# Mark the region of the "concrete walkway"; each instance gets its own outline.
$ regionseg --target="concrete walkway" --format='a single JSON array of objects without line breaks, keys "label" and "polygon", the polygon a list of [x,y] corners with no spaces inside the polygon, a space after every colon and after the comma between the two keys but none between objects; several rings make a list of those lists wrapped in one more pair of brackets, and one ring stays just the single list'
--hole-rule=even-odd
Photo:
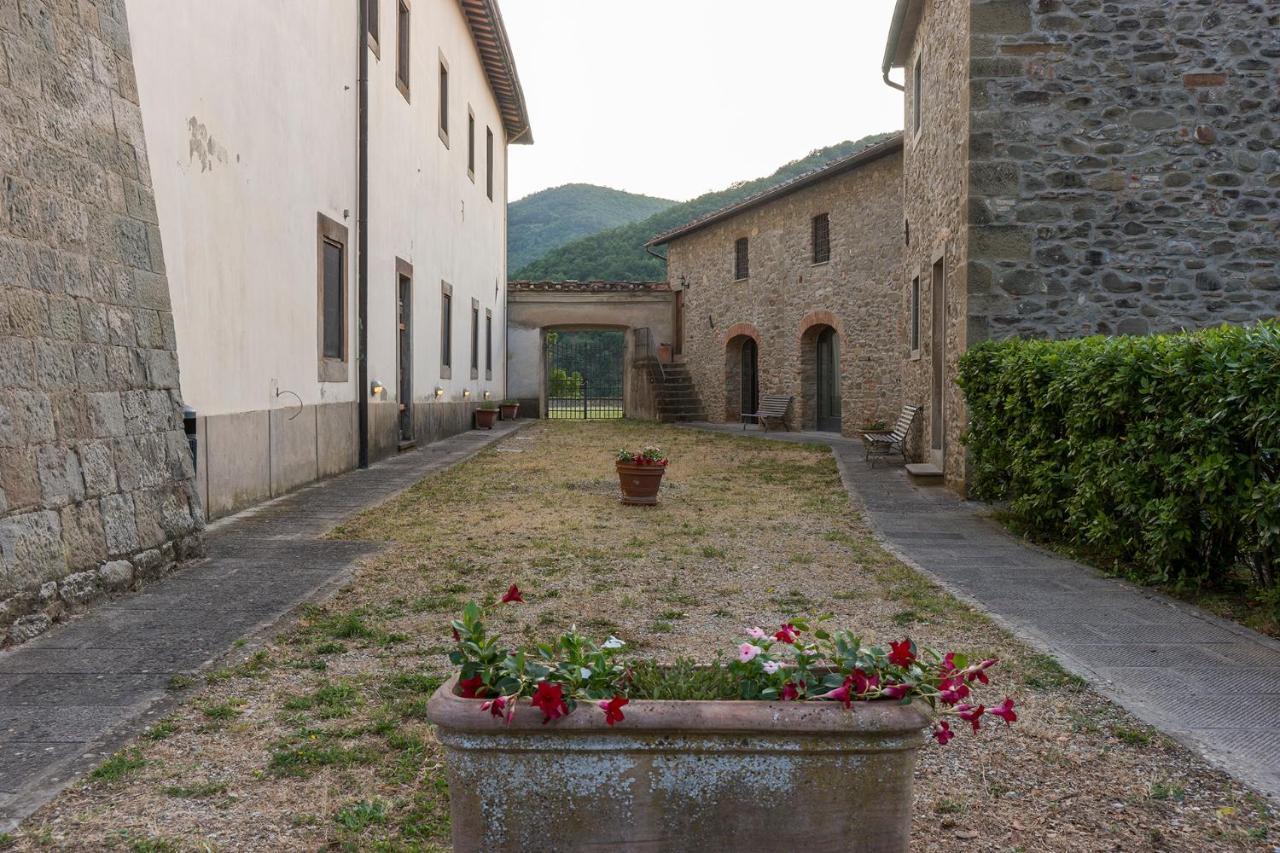
[{"label": "concrete walkway", "polygon": [[[871,524],[889,550],[960,597],[981,608],[1014,633],[1057,658],[1067,668],[1140,719],[1163,730],[1227,772],[1274,798],[1280,795],[1280,642],[1159,594],[1101,574],[1088,567],[1021,542],[992,520],[984,504],[963,500],[942,487],[920,487],[910,482],[900,463],[881,461],[868,468],[860,442],[826,433],[767,432],[764,437],[830,444],[851,497],[865,508]],[[699,428],[743,434],[739,425],[694,424]]]},{"label": "concrete walkway", "polygon": [[166,690],[172,676],[195,672],[223,655],[237,639],[272,628],[304,603],[339,587],[360,559],[380,549],[379,543],[326,541],[319,538],[340,521],[399,493],[424,477],[449,469],[532,421],[498,423],[494,430],[467,432],[311,486],[209,526],[207,556],[143,590],[98,607],[17,648],[0,653],[0,832],[5,832],[169,710],[181,698]]}]

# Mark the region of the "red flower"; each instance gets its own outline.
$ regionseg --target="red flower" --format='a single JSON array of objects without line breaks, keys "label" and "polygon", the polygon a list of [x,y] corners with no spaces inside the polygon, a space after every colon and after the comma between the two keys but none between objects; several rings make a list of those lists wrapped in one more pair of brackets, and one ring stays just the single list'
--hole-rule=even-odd
[{"label": "red flower", "polygon": [[904,668],[910,666],[916,659],[914,654],[911,649],[911,641],[905,638],[903,641],[890,643],[891,651],[889,655],[889,659],[890,663]]},{"label": "red flower", "polygon": [[551,720],[568,714],[568,708],[563,696],[563,689],[561,685],[543,681],[538,683],[534,696],[530,700],[532,705],[540,709],[544,715],[544,725]]},{"label": "red flower", "polygon": [[976,680],[984,684],[989,684],[985,670],[996,664],[998,659],[986,659],[979,663],[971,665],[966,669],[964,674],[970,683]]},{"label": "red flower", "polygon": [[794,644],[799,632],[795,628],[792,624],[786,623],[781,626],[781,629],[774,634],[774,638],[779,642],[787,644]]},{"label": "red flower", "polygon": [[999,706],[989,709],[986,713],[1002,718],[1007,725],[1017,721],[1017,715],[1014,710],[1014,702],[1006,696],[1004,700]]},{"label": "red flower", "polygon": [[494,699],[484,702],[481,707],[481,711],[489,711],[494,717],[502,717],[508,700],[504,697],[500,696]]},{"label": "red flower", "polygon": [[911,686],[907,684],[894,684],[885,686],[882,690],[882,695],[890,699],[899,700],[906,696],[911,691]]},{"label": "red flower", "polygon": [[961,705],[956,708],[958,716],[971,724],[974,732],[978,731],[980,727],[980,720],[985,711],[984,705],[970,706],[972,705]]},{"label": "red flower", "polygon": [[783,685],[781,697],[783,701],[799,699],[799,689],[804,687],[804,681],[797,685],[789,681]]},{"label": "red flower", "polygon": [[951,730],[948,722],[944,720],[939,723],[938,727],[934,729],[933,736],[940,745],[946,745],[948,741],[954,737],[955,733]]},{"label": "red flower", "polygon": [[860,669],[855,669],[845,684],[847,684],[851,682],[854,688],[854,694],[859,695],[865,694],[870,690],[877,687],[879,682],[878,676],[868,676],[865,672]]},{"label": "red flower", "polygon": [[458,687],[463,698],[477,698],[485,690],[484,686],[483,679],[479,674],[471,678],[459,680]]},{"label": "red flower", "polygon": [[945,678],[939,684],[939,698],[944,704],[953,705],[967,697],[971,691],[961,677]]},{"label": "red flower", "polygon": [[606,723],[611,726],[616,722],[626,719],[620,709],[628,703],[628,699],[621,696],[615,695],[611,700],[598,702],[598,707],[604,711]]},{"label": "red flower", "polygon": [[456,628],[451,628],[453,638],[455,642],[459,642],[461,638],[459,633]]},{"label": "red flower", "polygon": [[956,654],[953,650],[945,654],[940,670],[940,675],[947,676],[956,671],[954,659]]},{"label": "red flower", "polygon": [[516,602],[523,603],[524,601],[521,592],[516,584],[513,583],[501,599],[502,603],[507,603]]},{"label": "red flower", "polygon": [[815,696],[816,699],[830,699],[839,701],[843,703],[847,710],[851,706],[852,698],[851,689],[855,679],[851,676],[846,679],[842,685],[826,693]]}]

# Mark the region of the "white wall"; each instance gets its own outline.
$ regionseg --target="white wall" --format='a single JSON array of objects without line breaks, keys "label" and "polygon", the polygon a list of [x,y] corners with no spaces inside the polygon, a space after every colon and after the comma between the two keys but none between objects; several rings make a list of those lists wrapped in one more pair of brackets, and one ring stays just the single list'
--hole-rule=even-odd
[{"label": "white wall", "polygon": [[[204,416],[296,406],[292,397],[275,397],[276,387],[294,392],[307,404],[360,399],[355,385],[356,31],[356,5],[348,0],[219,0],[215,3],[127,0],[135,64],[175,316],[183,397]],[[395,86],[396,0],[381,0],[381,59],[370,53],[369,376],[382,382],[394,400],[396,365],[395,257],[414,265],[415,397],[425,401],[442,384],[448,400],[460,400],[463,387],[502,394],[505,287],[505,133],[457,0],[412,0],[410,104]],[[348,381],[322,384],[318,379],[316,240],[317,211],[348,227]],[[494,311],[494,379],[485,383],[482,352],[479,381],[469,380],[470,298]],[[454,379],[439,379],[439,293],[442,278],[454,286]],[[437,135],[437,62],[442,50],[450,65],[451,147],[446,149]],[[474,184],[466,175],[466,116],[469,102],[477,118],[477,170]],[[484,196],[484,127],[495,131],[495,200]]]}]

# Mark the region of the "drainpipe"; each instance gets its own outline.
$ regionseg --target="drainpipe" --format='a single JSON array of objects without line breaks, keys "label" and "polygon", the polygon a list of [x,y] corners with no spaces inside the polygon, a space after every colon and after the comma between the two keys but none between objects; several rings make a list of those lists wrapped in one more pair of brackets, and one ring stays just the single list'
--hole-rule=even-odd
[{"label": "drainpipe", "polygon": [[888,77],[891,69],[893,58],[893,51],[899,40],[908,9],[911,4],[911,0],[897,0],[891,21],[891,26],[887,41],[886,51],[882,64],[882,78],[884,83],[894,89],[905,92],[905,86],[897,84]]},{"label": "drainpipe", "polygon": [[882,76],[883,82],[890,87],[899,91],[905,92],[905,86],[892,81],[889,77],[889,70],[885,69]]},{"label": "drainpipe", "polygon": [[367,0],[356,0],[358,11],[358,28],[357,37],[358,71],[357,95],[358,103],[357,250],[357,384],[358,467],[363,469],[369,466],[369,431],[368,366],[367,362],[368,348],[367,322],[368,306],[368,242],[367,227],[368,205],[368,91]]}]

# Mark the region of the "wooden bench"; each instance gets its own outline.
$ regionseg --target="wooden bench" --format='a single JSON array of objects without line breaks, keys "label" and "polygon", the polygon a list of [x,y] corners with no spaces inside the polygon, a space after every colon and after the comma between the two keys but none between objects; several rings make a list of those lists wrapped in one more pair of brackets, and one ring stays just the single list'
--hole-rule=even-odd
[{"label": "wooden bench", "polygon": [[920,410],[918,406],[907,405],[903,408],[893,429],[887,432],[869,432],[862,435],[865,452],[865,460],[869,464],[874,456],[888,456],[897,453],[901,454],[903,461],[907,461],[905,445],[913,423]]},{"label": "wooden bench", "polygon": [[744,431],[749,420],[753,419],[761,426],[762,430],[767,431],[769,420],[774,420],[786,427],[785,420],[793,399],[792,396],[776,394],[767,394],[762,397],[757,413],[740,413]]}]

